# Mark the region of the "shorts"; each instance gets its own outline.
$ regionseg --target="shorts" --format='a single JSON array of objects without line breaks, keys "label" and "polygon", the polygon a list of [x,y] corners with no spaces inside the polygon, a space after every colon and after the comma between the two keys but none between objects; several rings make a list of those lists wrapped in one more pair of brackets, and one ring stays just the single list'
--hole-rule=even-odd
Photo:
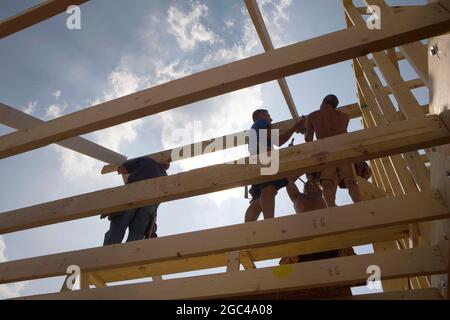
[{"label": "shorts", "polygon": [[356,176],[354,168],[354,166],[350,164],[341,166],[338,167],[325,169],[321,172],[320,176],[320,180],[322,181],[324,180],[328,180],[338,184],[342,182],[345,179],[349,178],[353,178],[353,180]]},{"label": "shorts", "polygon": [[252,186],[249,191],[252,197],[251,203],[259,199],[260,199],[262,190],[267,187],[272,185],[276,187],[277,191],[287,186],[289,183],[288,179],[279,179],[281,180],[277,180],[269,182],[256,185],[252,185]]}]

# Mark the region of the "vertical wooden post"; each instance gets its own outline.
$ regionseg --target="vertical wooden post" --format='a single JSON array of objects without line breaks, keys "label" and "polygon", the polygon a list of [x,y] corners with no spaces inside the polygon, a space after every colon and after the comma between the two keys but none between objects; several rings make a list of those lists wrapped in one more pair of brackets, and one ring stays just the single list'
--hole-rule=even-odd
[{"label": "vertical wooden post", "polygon": [[[430,113],[440,115],[450,130],[450,94],[449,90],[450,76],[450,34],[440,36],[429,40],[429,60],[430,106]],[[432,188],[437,189],[441,192],[443,198],[447,205],[450,206],[450,145],[433,148],[430,156],[431,168],[431,182]],[[445,260],[449,263],[449,244],[450,220],[436,221],[426,224],[425,233],[426,240],[432,245],[438,244],[442,250],[441,254]],[[442,289],[449,286],[448,279],[448,275],[443,276],[431,276],[431,282],[432,286]],[[443,294],[449,298],[448,294],[448,290],[443,290]]]},{"label": "vertical wooden post", "polygon": [[240,270],[240,252],[238,251],[234,251],[227,254],[228,258],[227,265],[227,272],[236,272]]}]

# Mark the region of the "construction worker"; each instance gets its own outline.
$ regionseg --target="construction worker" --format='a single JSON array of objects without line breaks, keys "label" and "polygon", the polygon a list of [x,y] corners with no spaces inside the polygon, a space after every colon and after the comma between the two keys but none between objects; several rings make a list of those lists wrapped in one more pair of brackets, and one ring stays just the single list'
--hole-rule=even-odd
[{"label": "construction worker", "polygon": [[[289,179],[289,183],[287,187],[287,191],[290,198],[293,202],[296,214],[299,214],[311,211],[328,208],[323,198],[323,193],[317,178],[317,174],[307,174],[308,181],[304,185],[304,192],[301,193],[295,183],[297,179]],[[328,251],[283,258],[280,260],[280,264],[285,264],[303,262],[335,258],[343,256],[354,255],[354,252],[352,248],[347,248],[340,250],[330,250]]]},{"label": "construction worker", "polygon": [[[275,197],[279,190],[287,186],[289,180],[285,179],[281,179],[261,184],[253,185],[249,191],[252,197],[250,204],[246,212],[245,217],[246,222],[257,220],[262,211],[265,219],[274,218],[275,202]],[[273,144],[271,140],[272,131],[271,133],[272,118],[267,110],[260,109],[255,111],[253,114],[253,119],[254,123],[251,128],[254,134],[250,134],[249,149],[251,155],[259,155],[261,150],[259,149],[260,147],[261,130],[267,130],[267,145],[262,147],[266,149],[262,151],[270,153],[273,148]],[[280,147],[289,140],[295,132],[305,132],[305,119],[301,118],[294,126],[284,133],[279,135],[278,144]]]},{"label": "construction worker", "polygon": [[293,203],[294,207],[296,213],[300,213],[305,212],[327,208],[327,206],[322,197],[323,193],[318,182],[312,175],[308,175],[308,179],[304,186],[303,193],[301,193],[295,183],[296,179],[289,179],[289,183],[286,188],[289,196]]},{"label": "construction worker", "polygon": [[[127,242],[139,240],[146,238],[152,237],[156,230],[156,218],[158,205],[152,205],[143,207],[131,209],[114,214],[108,216],[110,223],[110,229],[106,232],[104,240],[104,245],[108,245],[121,243],[127,229],[129,230]],[[169,163],[160,163],[148,157],[139,158],[127,161],[118,168],[117,173],[123,175],[129,175],[126,184],[131,184],[140,181],[165,176],[169,167]],[[102,215],[101,219],[106,217],[106,215]]]},{"label": "construction worker", "polygon": [[[349,118],[346,114],[336,109],[339,103],[338,98],[334,95],[329,95],[325,97],[319,110],[309,115],[308,120],[305,141],[312,142],[315,134],[317,139],[323,139],[338,135],[347,133]],[[354,166],[351,164],[347,164],[336,167],[325,169],[320,173],[320,182],[322,186],[326,203],[328,207],[336,207],[335,199],[338,184],[342,182],[348,190],[353,202],[361,202],[361,196],[355,178]],[[326,150],[317,156],[320,157],[326,156]]]}]

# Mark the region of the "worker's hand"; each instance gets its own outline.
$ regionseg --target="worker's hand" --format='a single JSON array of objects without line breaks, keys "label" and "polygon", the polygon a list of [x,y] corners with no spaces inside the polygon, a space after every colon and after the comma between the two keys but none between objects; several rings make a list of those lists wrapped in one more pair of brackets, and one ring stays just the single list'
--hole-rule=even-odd
[{"label": "worker's hand", "polygon": [[129,174],[128,173],[128,172],[126,168],[122,166],[119,166],[117,170],[118,174],[123,175]]}]

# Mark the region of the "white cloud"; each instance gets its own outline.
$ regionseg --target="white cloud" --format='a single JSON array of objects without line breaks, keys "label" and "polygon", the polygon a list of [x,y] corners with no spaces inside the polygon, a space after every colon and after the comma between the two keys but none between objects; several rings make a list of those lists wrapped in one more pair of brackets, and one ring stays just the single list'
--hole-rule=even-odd
[{"label": "white cloud", "polygon": [[217,49],[205,56],[202,62],[202,66],[207,67],[211,67],[224,64],[230,62],[240,60],[255,54],[257,53],[258,49],[262,50],[262,46],[260,45],[260,41],[257,34],[251,19],[245,11],[245,20],[242,33],[242,37],[233,46],[220,48]]},{"label": "white cloud", "polygon": [[264,20],[266,24],[275,47],[281,45],[283,35],[284,35],[286,28],[284,27],[290,18],[289,14],[292,3],[292,0],[258,0]]},{"label": "white cloud", "polygon": [[[0,285],[0,299],[5,299],[12,298],[20,296],[21,292],[21,290],[25,287],[27,283],[25,282],[20,282],[22,283],[17,283],[4,285]],[[2,263],[7,261],[6,250],[6,246],[2,236],[0,236],[0,263]]]},{"label": "white cloud", "polygon": [[54,147],[55,151],[59,154],[60,158],[60,171],[64,179],[70,181],[74,181],[82,179],[87,178],[91,180],[99,178],[102,165],[98,160],[89,157],[79,153],[66,148],[55,145]]},{"label": "white cloud", "polygon": [[[147,79],[138,76],[129,70],[128,70],[126,66],[121,66],[110,73],[108,79],[109,83],[108,88],[103,94],[102,96],[94,100],[92,104],[95,105],[103,102],[112,100],[139,91],[147,80]],[[96,142],[115,151],[119,151],[122,143],[126,142],[129,143],[133,141],[137,138],[137,128],[143,124],[143,120],[141,119],[140,119],[99,131],[95,133]]]},{"label": "white cloud", "polygon": [[225,19],[225,24],[228,30],[232,30],[235,26],[235,19],[227,19],[226,21]]},{"label": "white cloud", "polygon": [[51,106],[47,107],[45,111],[46,111],[45,118],[48,120],[50,120],[61,117],[65,108],[61,106],[55,104],[53,105],[49,105]]},{"label": "white cloud", "polygon": [[58,90],[55,92],[51,94],[56,98],[54,99],[58,100],[60,98],[61,94],[61,90]]},{"label": "white cloud", "polygon": [[182,50],[187,51],[193,49],[199,43],[205,42],[206,43],[215,43],[216,35],[199,21],[206,16],[208,12],[208,7],[204,4],[197,2],[191,4],[191,12],[184,12],[175,6],[171,6],[168,11],[168,16],[167,21],[170,27],[169,32],[176,37],[179,46]]},{"label": "white cloud", "polygon": [[182,60],[178,59],[173,62],[165,65],[162,61],[156,62],[156,83],[163,83],[168,82],[172,80],[181,78],[187,76],[192,73],[192,70],[189,66],[181,65],[181,61]]},{"label": "white cloud", "polygon": [[33,114],[38,103],[38,101],[33,101],[35,102],[29,102],[26,107],[22,107],[23,112],[27,113],[27,114],[31,115]]},{"label": "white cloud", "polygon": [[[54,146],[55,150],[60,156],[60,170],[65,179],[72,180],[89,179],[93,181],[101,178],[100,171],[103,164],[97,160],[62,147]],[[131,72],[124,67],[118,67],[108,75],[108,86],[101,96],[89,102],[90,105],[95,105],[121,97],[138,91],[142,86],[145,80]],[[105,147],[113,150],[119,152],[124,142],[129,143],[133,141],[137,138],[137,128],[143,124],[142,118],[134,121],[126,123],[93,133],[94,140],[93,141]],[[50,106],[46,114],[55,116],[60,115],[61,111],[58,106]]]}]

